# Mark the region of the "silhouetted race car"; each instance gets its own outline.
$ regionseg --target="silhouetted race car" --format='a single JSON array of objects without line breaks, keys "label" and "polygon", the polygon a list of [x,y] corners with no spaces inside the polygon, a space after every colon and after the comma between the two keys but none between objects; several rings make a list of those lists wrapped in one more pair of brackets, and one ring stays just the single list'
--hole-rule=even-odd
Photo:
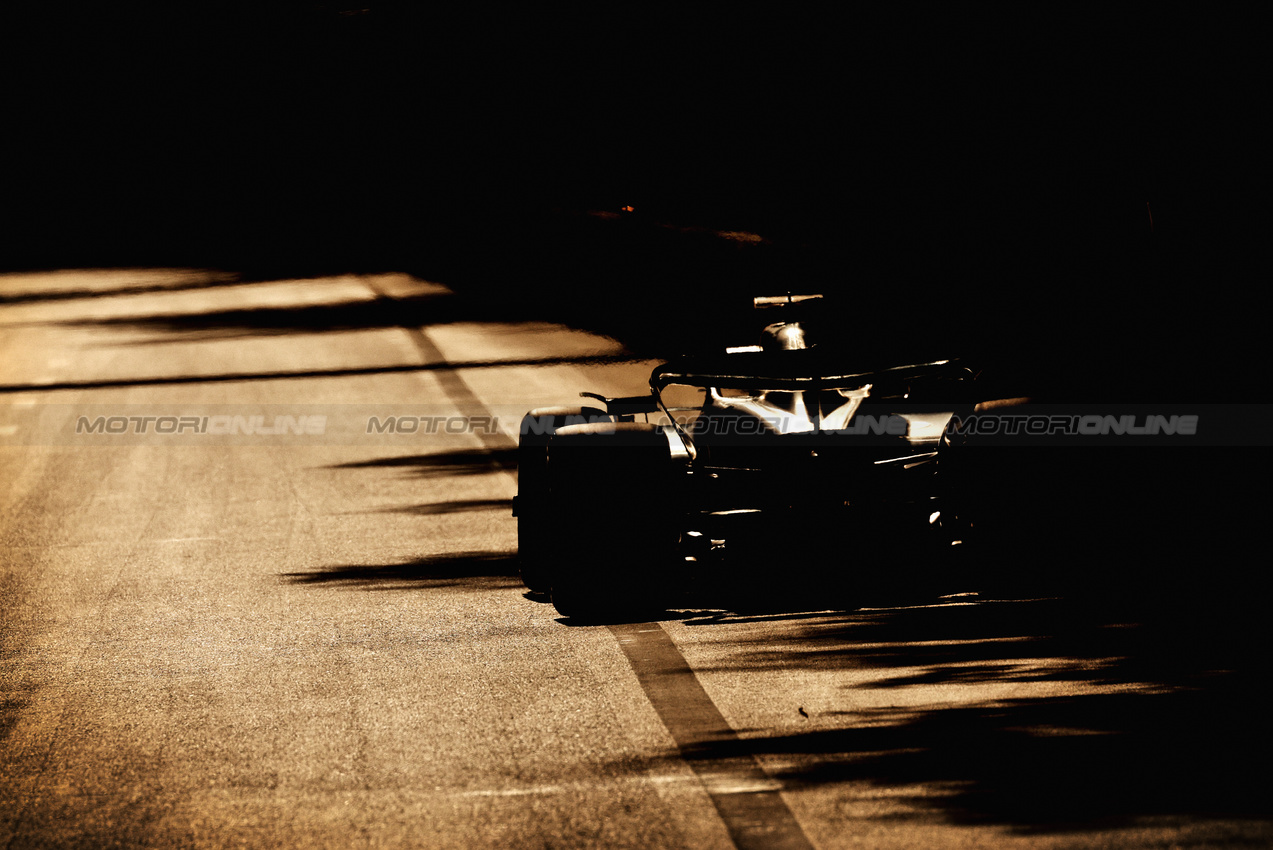
[{"label": "silhouetted race car", "polygon": [[[799,570],[837,583],[865,582],[899,552],[943,546],[933,474],[938,441],[952,412],[953,386],[971,378],[970,370],[948,360],[857,370],[830,352],[807,343],[803,324],[784,320],[765,327],[760,345],[728,350],[725,354],[674,359],[652,370],[649,395],[613,399],[584,392],[596,405],[532,409],[522,420],[519,447],[519,490],[514,502],[522,579],[531,590],[548,593],[561,615],[588,618],[664,606],[689,583],[750,588],[762,594]],[[799,295],[775,300],[796,303]]]}]

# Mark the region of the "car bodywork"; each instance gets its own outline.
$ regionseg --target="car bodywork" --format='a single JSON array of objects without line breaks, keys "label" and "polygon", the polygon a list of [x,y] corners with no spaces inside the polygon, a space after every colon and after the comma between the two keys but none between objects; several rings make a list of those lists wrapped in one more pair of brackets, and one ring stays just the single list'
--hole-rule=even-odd
[{"label": "car bodywork", "polygon": [[536,409],[523,418],[519,451],[519,492],[515,502],[522,576],[530,590],[548,593],[561,614],[573,617],[599,616],[636,606],[662,607],[672,591],[698,580],[717,588],[746,586],[763,593],[791,569],[813,570],[823,582],[865,581],[862,559],[877,551],[890,558],[902,547],[944,545],[935,517],[940,510],[934,476],[938,442],[953,411],[954,388],[972,377],[957,361],[941,360],[863,370],[844,369],[844,358],[829,348],[805,347],[801,336],[795,346],[772,349],[750,346],[718,355],[677,358],[653,369],[647,395],[615,398],[584,392],[591,406]]}]

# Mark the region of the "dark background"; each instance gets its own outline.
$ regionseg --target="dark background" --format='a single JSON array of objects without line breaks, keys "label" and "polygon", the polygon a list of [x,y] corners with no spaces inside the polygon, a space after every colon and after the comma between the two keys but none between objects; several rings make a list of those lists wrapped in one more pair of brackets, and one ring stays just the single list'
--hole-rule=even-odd
[{"label": "dark background", "polygon": [[[732,311],[755,292],[822,291],[830,295],[826,326],[865,344],[953,350],[1032,374],[1118,374],[1111,386],[1153,396],[1186,384],[1228,402],[1251,390],[1256,374],[1233,366],[1259,357],[1264,220],[1254,196],[1259,180],[1255,133],[1267,98],[1265,66],[1244,17],[1148,10],[1133,14],[1022,14],[999,8],[950,16],[922,6],[889,15],[823,7],[605,6],[494,7],[458,12],[389,3],[295,5],[200,4],[169,13],[125,4],[90,13],[18,13],[6,20],[5,110],[9,148],[3,186],[4,268],[181,263],[283,275],[405,269],[526,314],[548,309],[663,355],[742,333]],[[718,239],[709,230],[743,230],[766,237],[761,245]]]}]

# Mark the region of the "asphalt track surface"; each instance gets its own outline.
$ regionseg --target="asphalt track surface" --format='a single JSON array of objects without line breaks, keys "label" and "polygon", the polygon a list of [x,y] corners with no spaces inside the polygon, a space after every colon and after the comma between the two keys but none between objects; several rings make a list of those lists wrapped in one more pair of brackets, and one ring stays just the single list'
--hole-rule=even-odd
[{"label": "asphalt track surface", "polygon": [[[880,598],[799,606],[703,604],[670,611],[656,622],[575,626],[519,584],[516,566],[514,432],[524,409],[570,401],[583,389],[621,396],[642,391],[651,363],[631,358],[616,341],[555,324],[457,318],[444,287],[404,275],[249,281],[195,269],[117,269],[0,276],[0,638],[0,848],[53,847],[1109,847],[1268,846],[1273,826],[1262,779],[1270,750],[1248,655],[1187,607],[1153,618],[1047,596],[996,596],[973,584],[897,588]],[[846,552],[846,566],[908,574],[908,564],[856,564]],[[417,321],[434,298],[444,322]],[[784,578],[811,571],[794,552]]]}]

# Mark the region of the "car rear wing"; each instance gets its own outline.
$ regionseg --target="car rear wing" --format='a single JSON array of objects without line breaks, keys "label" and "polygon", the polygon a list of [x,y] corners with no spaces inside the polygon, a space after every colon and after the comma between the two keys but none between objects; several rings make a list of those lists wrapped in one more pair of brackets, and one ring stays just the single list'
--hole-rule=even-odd
[{"label": "car rear wing", "polygon": [[796,295],[789,293],[779,296],[757,296],[753,298],[753,306],[757,309],[761,309],[785,306],[807,301],[823,299],[821,294],[814,294]]},{"label": "car rear wing", "polygon": [[971,371],[955,361],[943,360],[857,372],[802,372],[789,369],[791,355],[804,352],[781,352],[776,355],[760,353],[728,356],[727,360],[699,362],[688,360],[663,364],[653,371],[650,382],[655,393],[672,384],[747,390],[787,390],[791,391],[844,388],[886,381],[899,381],[941,377],[957,380],[965,380],[972,377]]},{"label": "car rear wing", "polygon": [[616,416],[620,421],[629,420],[638,415],[649,414],[659,412],[660,408],[656,399],[651,395],[620,397],[606,397],[596,393],[588,392],[581,392],[580,396],[600,401],[604,406],[606,412]]}]

